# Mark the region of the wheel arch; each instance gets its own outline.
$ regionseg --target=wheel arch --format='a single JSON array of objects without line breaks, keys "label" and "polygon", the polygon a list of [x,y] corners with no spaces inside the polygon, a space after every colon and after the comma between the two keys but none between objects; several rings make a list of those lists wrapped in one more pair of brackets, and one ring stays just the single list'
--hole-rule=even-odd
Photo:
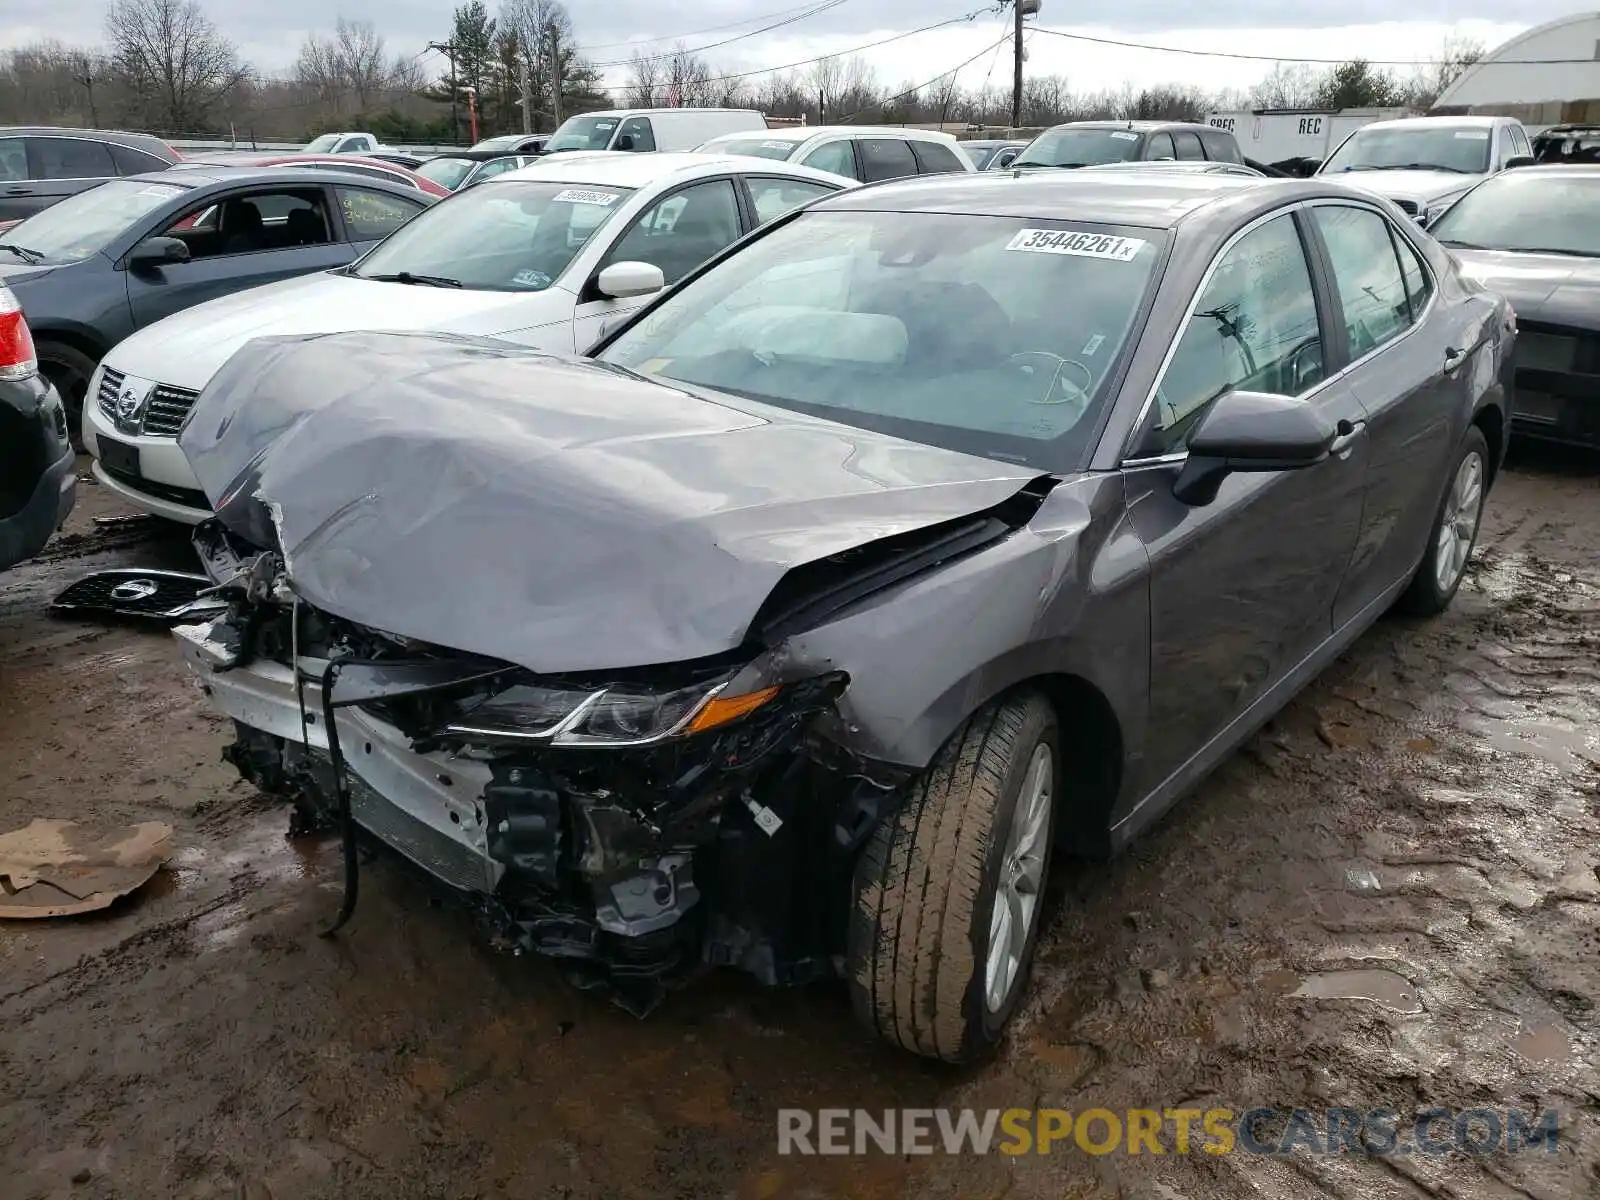
[{"label": "wheel arch", "polygon": [[1471,423],[1482,431],[1489,448],[1489,478],[1491,483],[1495,480],[1504,458],[1506,447],[1506,422],[1504,413],[1498,404],[1488,403],[1480,407],[1474,415]]}]

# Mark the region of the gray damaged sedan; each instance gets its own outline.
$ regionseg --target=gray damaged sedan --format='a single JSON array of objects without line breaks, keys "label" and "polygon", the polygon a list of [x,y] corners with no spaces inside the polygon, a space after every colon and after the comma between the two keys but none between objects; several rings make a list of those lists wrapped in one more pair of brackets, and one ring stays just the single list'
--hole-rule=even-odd
[{"label": "gray damaged sedan", "polygon": [[755,233],[662,298],[584,359],[559,359],[487,340],[372,333],[251,342],[199,399],[180,442],[219,515],[196,538],[230,611],[176,631],[185,655],[237,731],[228,755],[249,780],[346,834],[345,919],[356,901],[358,837],[384,842],[475,902],[510,943],[566,962],[637,1008],[704,964],[740,967],[775,985],[842,976],[862,1019],[889,1040],[928,1057],[968,1060],[996,1043],[1024,993],[1052,853],[1112,851],[1129,842],[1396,601],[1421,614],[1443,610],[1460,584],[1504,446],[1514,327],[1504,301],[1463,285],[1449,256],[1388,203],[1326,182],[1076,174],[910,180],[830,197]]}]

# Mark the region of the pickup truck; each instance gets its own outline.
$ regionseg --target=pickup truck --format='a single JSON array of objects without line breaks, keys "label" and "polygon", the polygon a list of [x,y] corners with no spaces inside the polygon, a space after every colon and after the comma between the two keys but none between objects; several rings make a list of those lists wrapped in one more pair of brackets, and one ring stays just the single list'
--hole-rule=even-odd
[{"label": "pickup truck", "polygon": [[1464,116],[1456,117],[1424,117],[1372,122],[1352,132],[1318,169],[1318,176],[1337,176],[1341,181],[1388,198],[1425,226],[1433,221],[1479,181],[1508,167],[1531,165],[1534,161],[1531,141],[1518,119],[1501,116]]}]

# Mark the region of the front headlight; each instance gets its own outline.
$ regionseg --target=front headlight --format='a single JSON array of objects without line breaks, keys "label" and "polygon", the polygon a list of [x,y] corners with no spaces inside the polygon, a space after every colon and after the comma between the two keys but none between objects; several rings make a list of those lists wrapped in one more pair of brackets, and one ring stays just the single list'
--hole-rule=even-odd
[{"label": "front headlight", "polygon": [[704,732],[743,717],[771,700],[781,690],[776,686],[727,696],[728,680],[712,685],[702,684],[657,692],[625,686],[584,690],[518,684],[477,703],[445,726],[444,735],[461,739],[475,738],[568,747],[579,746],[612,747],[636,746]]}]

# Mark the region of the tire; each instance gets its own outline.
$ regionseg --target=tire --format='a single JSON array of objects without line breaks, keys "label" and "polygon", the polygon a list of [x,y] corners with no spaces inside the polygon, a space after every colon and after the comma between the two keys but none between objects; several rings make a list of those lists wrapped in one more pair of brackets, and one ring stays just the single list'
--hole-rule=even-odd
[{"label": "tire", "polygon": [[[1043,886],[1048,873],[1060,791],[1060,735],[1052,706],[1041,694],[1026,693],[994,703],[967,720],[916,783],[904,806],[869,839],[856,865],[847,942],[847,978],[857,1018],[888,1041],[920,1055],[952,1062],[972,1061],[994,1049],[1025,990],[1039,928]],[[997,1003],[990,1003],[988,958],[991,927],[1002,899],[1001,874],[1012,867],[1006,837],[1036,771],[1047,788],[1042,823],[1027,859],[1038,875],[1016,968]]]},{"label": "tire", "polygon": [[97,361],[71,345],[45,338],[36,340],[35,348],[40,371],[56,388],[66,410],[70,440],[75,449],[82,450],[82,415],[88,385],[97,365]]},{"label": "tire", "polygon": [[[1480,428],[1470,426],[1453,460],[1421,560],[1412,581],[1395,606],[1400,611],[1415,616],[1432,616],[1441,613],[1449,606],[1461,583],[1481,526],[1481,516],[1490,480],[1490,457],[1487,442]],[[1457,508],[1463,497],[1459,494],[1464,472],[1470,471],[1469,462],[1476,457],[1476,491],[1469,523]],[[1446,572],[1442,567],[1447,523],[1454,533],[1448,544],[1455,552],[1452,569]]]}]

